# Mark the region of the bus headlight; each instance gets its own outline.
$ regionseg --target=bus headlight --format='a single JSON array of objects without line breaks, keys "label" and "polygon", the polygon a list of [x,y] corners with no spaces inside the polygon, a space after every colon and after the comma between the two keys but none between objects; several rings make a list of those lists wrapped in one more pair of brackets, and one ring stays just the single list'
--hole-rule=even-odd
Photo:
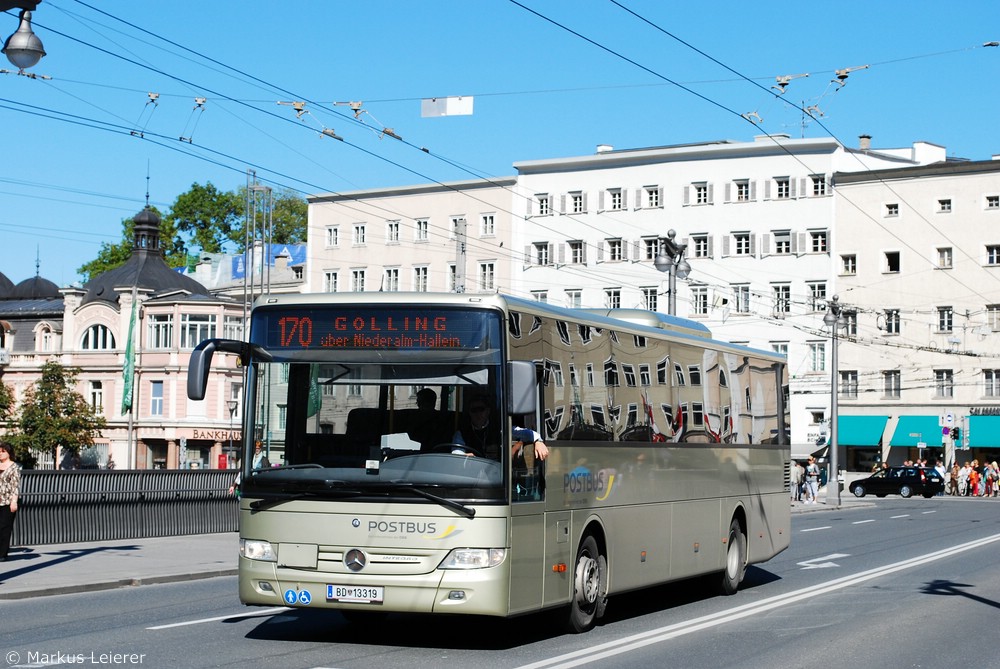
[{"label": "bus headlight", "polygon": [[438,567],[442,569],[479,569],[499,566],[504,560],[506,553],[505,549],[499,548],[457,548],[452,550]]},{"label": "bus headlight", "polygon": [[270,542],[259,540],[246,539],[240,538],[240,556],[249,559],[272,562],[276,562],[277,558],[275,550]]}]

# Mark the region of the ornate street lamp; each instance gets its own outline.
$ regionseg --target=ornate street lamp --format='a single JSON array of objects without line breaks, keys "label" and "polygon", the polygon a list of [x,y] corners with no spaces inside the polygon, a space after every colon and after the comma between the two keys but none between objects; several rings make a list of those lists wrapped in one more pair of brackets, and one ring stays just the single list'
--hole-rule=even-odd
[{"label": "ornate street lamp", "polygon": [[18,29],[6,41],[2,50],[10,62],[21,71],[36,65],[42,57],[46,55],[41,41],[33,32],[31,26],[31,11],[35,9],[42,0],[0,0],[0,11],[6,11],[16,8],[20,8],[20,23]]},{"label": "ornate street lamp", "polygon": [[654,266],[659,271],[669,273],[668,292],[668,314],[676,315],[677,304],[676,289],[676,281],[678,277],[683,280],[690,274],[691,267],[684,256],[688,244],[675,243],[676,232],[672,229],[667,232],[667,237],[660,239],[659,250],[654,260]]}]

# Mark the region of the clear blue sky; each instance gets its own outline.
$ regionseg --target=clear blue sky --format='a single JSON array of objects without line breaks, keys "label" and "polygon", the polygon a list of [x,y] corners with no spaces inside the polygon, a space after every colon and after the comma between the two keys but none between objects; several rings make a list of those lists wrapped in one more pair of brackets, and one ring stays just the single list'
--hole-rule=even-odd
[{"label": "clear blue sky", "polygon": [[[149,179],[150,203],[164,210],[195,182],[230,190],[246,183],[246,171],[253,168],[262,182],[306,194],[512,174],[515,161],[590,154],[599,143],[628,148],[728,139],[746,141],[765,132],[814,137],[831,135],[853,147],[859,134],[872,134],[874,147],[903,147],[919,139],[946,146],[950,156],[981,160],[1000,153],[1000,48],[982,46],[1000,38],[1000,4],[996,0],[808,3],[687,3],[656,0],[518,0],[536,14],[508,0],[388,1],[384,2],[219,0],[44,0],[34,14],[34,28],[48,54],[32,71],[51,80],[0,74],[0,115],[5,130],[0,178],[0,270],[16,283],[34,275],[37,254],[41,275],[63,286],[78,280],[77,267],[96,256],[102,242],[120,241],[123,220],[142,209]],[[421,119],[421,98],[474,95],[474,115]],[[777,76],[806,74],[789,82],[784,98],[798,106],[815,106],[823,116],[803,124],[803,113],[770,93]],[[17,28],[16,14],[0,15],[3,39]],[[843,87],[832,83],[837,69],[863,67],[850,73]],[[362,123],[340,102],[363,101]],[[307,101],[302,117],[281,102]],[[405,142],[381,135],[382,127],[392,128]],[[761,119],[756,127],[740,116],[754,113]],[[320,135],[329,127],[346,142]]]}]

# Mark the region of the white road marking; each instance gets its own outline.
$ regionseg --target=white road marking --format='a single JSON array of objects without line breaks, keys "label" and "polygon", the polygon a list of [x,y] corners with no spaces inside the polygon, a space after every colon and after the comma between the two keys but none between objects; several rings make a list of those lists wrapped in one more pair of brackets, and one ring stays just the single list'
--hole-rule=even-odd
[{"label": "white road marking", "polygon": [[877,522],[873,519],[867,519],[869,520],[856,521],[851,524],[856,525],[870,523]]},{"label": "white road marking", "polygon": [[283,611],[290,610],[289,607],[276,607],[274,608],[249,610],[229,615],[201,619],[169,624],[154,626],[145,628],[149,630],[157,630],[194,625],[224,620],[228,620],[272,615]]}]

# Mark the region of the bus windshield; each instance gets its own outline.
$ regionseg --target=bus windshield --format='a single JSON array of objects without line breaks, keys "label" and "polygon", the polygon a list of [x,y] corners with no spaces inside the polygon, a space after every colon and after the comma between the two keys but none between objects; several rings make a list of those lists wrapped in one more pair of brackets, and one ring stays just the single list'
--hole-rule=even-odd
[{"label": "bus windshield", "polygon": [[[503,451],[504,431],[499,313],[484,310],[439,309],[429,313],[353,305],[292,311],[259,309],[254,316],[250,339],[271,355],[271,360],[252,360],[248,383],[255,436],[272,467],[254,468],[242,491],[246,496],[283,498],[287,496],[343,498],[418,497],[433,500],[502,501],[505,497]],[[471,436],[472,409],[485,414],[485,428]]]}]

